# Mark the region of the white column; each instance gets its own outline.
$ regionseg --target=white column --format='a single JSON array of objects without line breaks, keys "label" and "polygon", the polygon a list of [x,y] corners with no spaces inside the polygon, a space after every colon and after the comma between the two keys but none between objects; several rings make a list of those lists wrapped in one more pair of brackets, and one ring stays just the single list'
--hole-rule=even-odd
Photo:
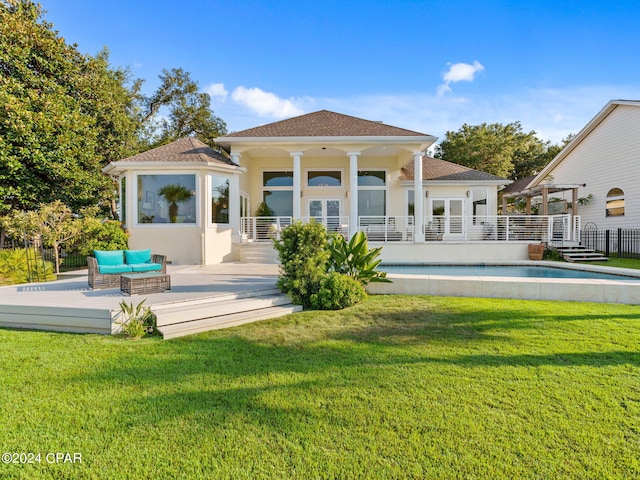
[{"label": "white column", "polygon": [[240,186],[239,175],[235,174],[229,176],[229,219],[232,231],[232,242],[241,242],[240,225]]},{"label": "white column", "polygon": [[302,152],[294,152],[290,154],[293,158],[293,220],[301,220],[301,201],[302,203],[301,194],[301,158],[303,154]]},{"label": "white column", "polygon": [[424,203],[423,180],[422,170],[423,166],[422,160],[424,153],[422,152],[414,152],[413,156],[414,158],[414,218],[415,227],[414,242],[424,242]]},{"label": "white column", "polygon": [[349,239],[357,232],[358,226],[358,157],[361,152],[348,152],[347,154],[350,158],[349,181],[349,206],[350,204],[349,213],[350,211],[349,220]]}]

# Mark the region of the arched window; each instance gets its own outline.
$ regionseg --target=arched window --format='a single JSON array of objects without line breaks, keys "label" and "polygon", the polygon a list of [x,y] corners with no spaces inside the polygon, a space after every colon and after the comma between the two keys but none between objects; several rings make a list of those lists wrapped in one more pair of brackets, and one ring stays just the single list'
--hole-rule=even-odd
[{"label": "arched window", "polygon": [[606,217],[617,216],[624,216],[625,210],[625,204],[624,193],[622,189],[617,188],[613,188],[608,192],[606,200]]}]

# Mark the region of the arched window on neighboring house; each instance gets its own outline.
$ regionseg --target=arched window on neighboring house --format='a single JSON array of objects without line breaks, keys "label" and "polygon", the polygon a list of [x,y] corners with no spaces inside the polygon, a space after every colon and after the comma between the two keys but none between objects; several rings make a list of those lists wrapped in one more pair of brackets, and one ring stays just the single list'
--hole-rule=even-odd
[{"label": "arched window on neighboring house", "polygon": [[624,216],[625,212],[625,204],[624,193],[622,189],[618,188],[613,188],[608,192],[606,200],[606,217],[619,216]]}]

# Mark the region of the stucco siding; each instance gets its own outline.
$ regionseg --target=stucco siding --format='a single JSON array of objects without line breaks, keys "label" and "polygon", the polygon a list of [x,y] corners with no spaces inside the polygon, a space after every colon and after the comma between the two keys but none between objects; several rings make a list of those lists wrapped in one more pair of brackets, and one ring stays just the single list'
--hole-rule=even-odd
[{"label": "stucco siding", "polygon": [[[579,206],[578,214],[582,217],[582,226],[592,221],[599,229],[612,228],[640,228],[640,108],[633,106],[619,105],[580,142],[549,174],[551,178],[550,183],[561,184],[587,184],[579,189],[579,198],[590,194],[594,197],[587,205]],[[625,196],[625,216],[606,217],[606,195],[613,188],[623,189]],[[565,200],[571,201],[569,191]]]}]

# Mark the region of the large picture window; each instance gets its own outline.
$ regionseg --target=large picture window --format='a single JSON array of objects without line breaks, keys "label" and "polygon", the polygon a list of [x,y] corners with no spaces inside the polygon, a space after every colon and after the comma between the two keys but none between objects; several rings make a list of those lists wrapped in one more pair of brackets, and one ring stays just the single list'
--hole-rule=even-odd
[{"label": "large picture window", "polygon": [[606,200],[606,217],[617,216],[625,216],[625,202],[624,193],[622,189],[618,188],[613,188],[608,192]]},{"label": "large picture window", "polygon": [[358,216],[386,216],[386,171],[358,171]]},{"label": "large picture window", "polygon": [[212,207],[211,212],[211,222],[218,224],[229,224],[229,178],[215,175],[211,175],[211,203]]},{"label": "large picture window", "polygon": [[137,175],[137,203],[138,223],[173,223],[196,224],[196,176],[192,174],[181,174],[167,175],[163,174],[153,175]]},{"label": "large picture window", "polygon": [[272,216],[293,216],[293,171],[268,171],[263,173],[263,201],[266,205],[266,210]]}]

